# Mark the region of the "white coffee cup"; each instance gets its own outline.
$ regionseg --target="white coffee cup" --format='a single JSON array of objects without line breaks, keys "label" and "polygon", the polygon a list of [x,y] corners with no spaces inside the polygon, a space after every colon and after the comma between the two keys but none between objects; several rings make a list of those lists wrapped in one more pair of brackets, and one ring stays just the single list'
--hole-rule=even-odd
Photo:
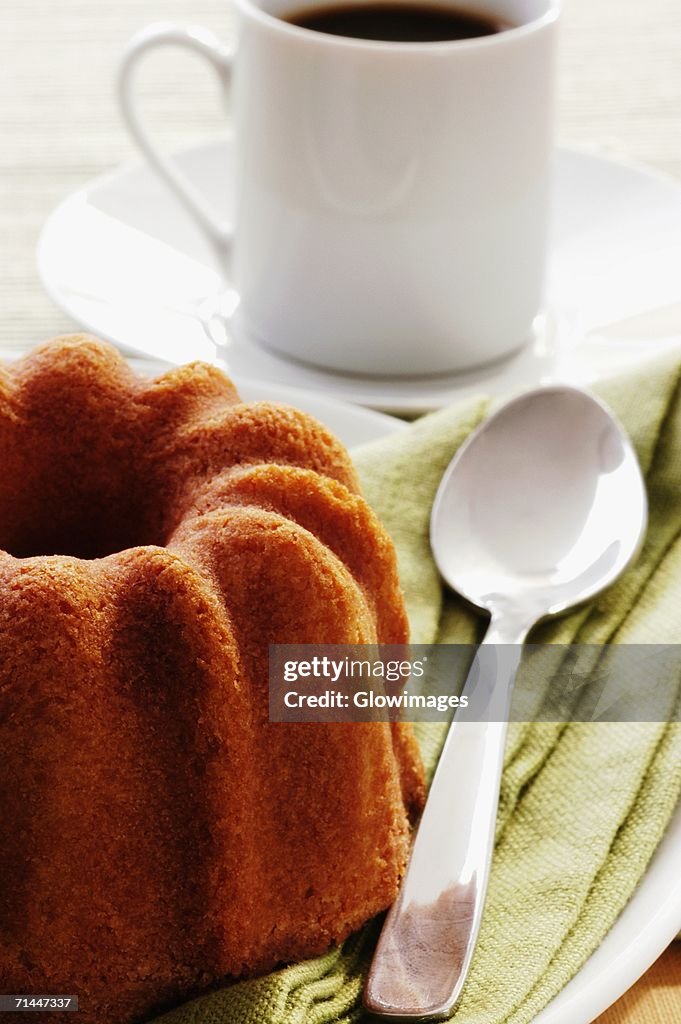
[{"label": "white coffee cup", "polygon": [[[121,64],[120,97],[124,117],[143,153],[197,221],[215,247],[225,279],[239,295],[238,321],[248,338],[290,358],[342,372],[389,375],[435,374],[465,369],[497,359],[527,343],[542,303],[553,142],[553,78],[558,0],[467,0],[458,8],[496,17],[515,27],[475,39],[441,42],[377,42],[322,33],[281,20],[294,12],[325,5],[321,0],[234,0],[238,16],[235,48],[228,52],[204,30],[152,25],[131,41]],[[154,47],[184,46],[207,58],[231,93],[235,139],[235,217],[233,225],[222,225],[199,194],[150,139],[141,122],[133,93],[134,73],[140,58]]]}]

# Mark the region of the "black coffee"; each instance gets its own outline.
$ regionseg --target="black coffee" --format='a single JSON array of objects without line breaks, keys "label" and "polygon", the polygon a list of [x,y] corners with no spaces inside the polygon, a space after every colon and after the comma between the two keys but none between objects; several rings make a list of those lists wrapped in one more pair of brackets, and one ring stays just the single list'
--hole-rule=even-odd
[{"label": "black coffee", "polygon": [[500,20],[485,15],[442,6],[387,2],[371,4],[347,4],[311,9],[304,9],[285,18],[291,24],[333,35],[388,42],[428,42],[462,40],[493,35],[513,26]]}]

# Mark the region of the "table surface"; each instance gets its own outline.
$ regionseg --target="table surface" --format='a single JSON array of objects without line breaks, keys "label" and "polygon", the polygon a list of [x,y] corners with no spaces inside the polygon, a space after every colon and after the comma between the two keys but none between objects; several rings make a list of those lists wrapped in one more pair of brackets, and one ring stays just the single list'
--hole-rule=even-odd
[{"label": "table surface", "polygon": [[[45,297],[36,275],[34,252],[40,227],[52,207],[83,182],[135,156],[117,113],[112,84],[118,55],[128,36],[152,20],[202,23],[228,38],[231,19],[226,0],[38,0],[4,0],[0,49],[0,260],[2,271],[0,345],[28,345],[73,328],[73,324]],[[558,140],[566,144],[622,160],[645,164],[681,179],[681,4],[676,0],[565,0],[559,70]],[[161,54],[151,58],[142,84],[148,121],[169,148],[202,139],[220,129],[225,122],[215,84],[191,56]],[[672,1024],[681,1019],[681,949],[673,947],[618,1004],[600,1018],[599,1024]]]}]

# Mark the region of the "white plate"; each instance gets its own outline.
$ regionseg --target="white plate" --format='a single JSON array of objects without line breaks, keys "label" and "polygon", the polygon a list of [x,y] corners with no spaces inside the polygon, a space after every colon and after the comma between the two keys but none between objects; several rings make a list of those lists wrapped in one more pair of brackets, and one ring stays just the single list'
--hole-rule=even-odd
[{"label": "white plate", "polygon": [[[535,1019],[534,1024],[589,1024],[631,986],[661,954],[681,928],[681,815],[680,805],[643,879],[631,900],[599,948],[566,987]],[[346,445],[353,446],[407,429],[404,423],[391,417],[284,387],[252,384],[241,388],[243,397],[249,400],[265,399],[292,402],[314,415],[335,432]],[[141,372],[156,375],[168,366],[156,360],[131,359],[132,364]],[[17,358],[18,350],[0,350],[0,359]]]},{"label": "white plate", "polygon": [[[681,804],[638,889],[602,944],[567,986],[535,1019],[534,1024],[588,1024],[623,994],[655,961],[681,929]],[[292,401],[324,422],[350,447],[407,429],[404,423],[391,417],[314,396],[307,392],[253,384],[242,389],[244,398]],[[159,363],[134,359],[132,363],[144,373],[159,373]]]},{"label": "white plate", "polygon": [[[483,390],[499,396],[554,379],[588,383],[646,360],[658,352],[681,347],[681,186],[658,175],[563,149],[558,153],[553,237],[546,314],[539,322],[534,342],[518,354],[491,367],[458,376],[412,379],[357,378],[332,374],[286,360],[244,339],[233,324],[224,357],[238,384],[249,379],[269,384],[293,386],[391,412],[418,413],[444,405],[469,393]],[[135,165],[93,182],[64,201],[48,218],[38,246],[38,266],[43,283],[57,304],[88,329],[115,343],[125,351],[180,363],[196,357],[219,362],[215,342],[225,341],[222,288],[207,244],[171,194],[145,165]],[[229,220],[232,148],[229,137],[207,143],[177,155],[178,165]]]}]

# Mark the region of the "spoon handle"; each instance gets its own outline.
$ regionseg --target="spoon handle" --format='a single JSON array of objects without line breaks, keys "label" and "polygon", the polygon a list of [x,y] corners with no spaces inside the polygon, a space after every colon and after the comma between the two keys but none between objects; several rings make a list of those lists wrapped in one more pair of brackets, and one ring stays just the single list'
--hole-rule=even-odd
[{"label": "spoon handle", "polygon": [[462,695],[467,695],[476,720],[461,721],[455,718],[450,727],[413,845],[410,860],[399,895],[386,918],[365,987],[364,1004],[368,1011],[394,1021],[439,1019],[449,1014],[460,995],[477,938],[484,904],[493,846],[506,732],[513,684],[520,660],[524,634],[506,635],[492,623],[473,661]]}]

